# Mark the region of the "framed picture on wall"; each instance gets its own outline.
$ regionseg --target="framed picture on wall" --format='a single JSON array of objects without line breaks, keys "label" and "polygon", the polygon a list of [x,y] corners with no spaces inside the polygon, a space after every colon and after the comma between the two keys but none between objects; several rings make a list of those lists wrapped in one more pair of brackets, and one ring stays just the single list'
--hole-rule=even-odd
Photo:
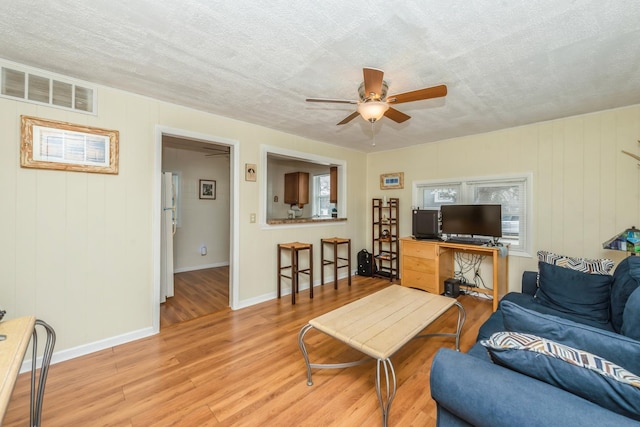
[{"label": "framed picture on wall", "polygon": [[208,180],[200,179],[199,182],[199,198],[201,199],[216,200],[216,180]]},{"label": "framed picture on wall", "polygon": [[380,177],[380,189],[403,189],[404,185],[404,172],[397,172],[399,173],[381,174]]},{"label": "framed picture on wall", "polygon": [[248,181],[256,181],[256,164],[251,164],[247,163],[246,165],[245,163],[245,180]]},{"label": "framed picture on wall", "polygon": [[30,168],[109,174],[118,174],[119,152],[119,131],[111,130],[27,116],[21,116],[21,167]]}]

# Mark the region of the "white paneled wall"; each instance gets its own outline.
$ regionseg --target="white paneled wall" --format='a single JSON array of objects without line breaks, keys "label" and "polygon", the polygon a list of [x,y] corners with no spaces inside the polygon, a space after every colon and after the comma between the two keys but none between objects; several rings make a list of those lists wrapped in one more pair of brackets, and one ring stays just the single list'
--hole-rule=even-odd
[{"label": "white paneled wall", "polygon": [[[382,195],[376,183],[380,173],[405,171],[405,186],[404,190],[385,191],[387,196],[400,197],[404,207],[401,211],[401,235],[410,235],[411,182],[417,180],[487,176],[515,173],[533,173],[533,231],[534,257],[510,257],[510,289],[519,290],[522,271],[537,269],[536,251],[544,249],[568,255],[587,257],[607,257],[619,261],[625,253],[602,249],[602,243],[620,231],[633,225],[640,228],[640,169],[634,160],[623,154],[621,150],[640,153],[640,105],[540,123],[489,133],[448,140],[400,150],[368,155],[368,181],[370,197]],[[483,276],[490,275],[490,268],[483,268]]]},{"label": "white paneled wall", "polygon": [[[231,224],[238,224],[237,251],[239,256],[235,271],[239,307],[274,298],[276,293],[276,243],[303,240],[318,244],[321,237],[342,236],[352,238],[353,248],[364,247],[366,217],[354,214],[365,210],[366,157],[362,153],[115,90],[99,87],[99,114],[95,116],[69,112],[7,99],[0,99],[0,191],[3,197],[0,221],[4,228],[0,242],[0,309],[7,310],[7,318],[34,315],[50,323],[58,333],[55,361],[103,348],[153,333],[155,247],[153,225],[160,213],[154,195],[156,180],[156,126],[210,136],[214,139],[237,141],[239,201],[231,200],[228,163],[222,173],[201,177],[219,181],[217,201],[193,201],[225,207],[211,221],[225,228],[198,237],[217,242],[222,234],[226,243],[218,251],[209,245],[210,263],[230,262],[228,240]],[[333,158],[344,159],[349,167],[347,196],[352,216],[347,223],[309,228],[263,228],[257,223],[249,223],[250,214],[260,212],[260,204],[265,202],[258,183],[244,181],[244,163],[255,163],[260,171],[261,144]],[[120,133],[120,170],[118,175],[108,175],[19,168],[20,114],[116,130]],[[234,218],[229,215],[229,204],[238,203]],[[193,250],[194,241],[183,243],[188,250]],[[192,182],[202,172],[194,169]],[[182,260],[185,266],[194,266],[190,260]]]}]

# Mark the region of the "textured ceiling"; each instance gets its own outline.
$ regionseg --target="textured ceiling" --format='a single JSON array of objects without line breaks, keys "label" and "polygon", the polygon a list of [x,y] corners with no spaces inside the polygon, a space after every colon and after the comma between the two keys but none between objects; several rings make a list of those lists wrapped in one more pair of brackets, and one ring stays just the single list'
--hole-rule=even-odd
[{"label": "textured ceiling", "polygon": [[[314,1],[250,0],[211,1],[203,0],[15,0],[4,3],[0,37],[0,57],[66,75],[302,136],[363,151],[380,151],[610,108],[640,103],[640,7],[636,0],[517,1],[481,0],[419,1],[333,0]],[[383,69],[392,94],[440,84],[448,85],[448,97],[397,105],[397,109],[413,117],[400,125],[385,118],[375,124],[376,146],[372,147],[372,125],[359,118],[342,127],[335,124],[355,110],[350,104],[306,104],[306,97],[356,99],[363,66]]]}]

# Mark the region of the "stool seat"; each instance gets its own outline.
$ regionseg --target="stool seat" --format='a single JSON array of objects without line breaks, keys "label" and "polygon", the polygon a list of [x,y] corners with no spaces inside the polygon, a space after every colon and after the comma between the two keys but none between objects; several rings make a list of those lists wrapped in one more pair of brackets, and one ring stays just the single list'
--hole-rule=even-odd
[{"label": "stool seat", "polygon": [[[299,273],[307,274],[309,277],[309,282],[310,298],[313,298],[313,245],[309,243],[295,242],[281,243],[277,245],[278,249],[278,260],[277,297],[281,299],[281,282],[282,276],[291,280],[291,288],[292,304],[295,304],[296,295],[299,289]],[[299,266],[299,251],[309,250],[309,267],[302,269]],[[282,266],[282,251],[287,249],[290,253],[290,258],[291,264],[286,266]],[[282,273],[285,269],[290,269],[290,276]]]},{"label": "stool seat", "polygon": [[[324,285],[324,267],[328,265],[333,265],[334,275],[334,289],[337,289],[338,277],[338,269],[343,268],[348,268],[348,285],[351,286],[351,242],[350,238],[333,237],[329,238],[321,238],[321,284]],[[329,245],[333,247],[333,259],[325,259],[324,250],[325,245]],[[347,255],[342,257],[338,255],[339,245],[347,244]],[[339,261],[342,261],[342,265],[339,265]]]},{"label": "stool seat", "polygon": [[324,238],[320,240],[324,243],[340,244],[345,243],[350,243],[350,239],[346,238],[332,237],[334,238]]},{"label": "stool seat", "polygon": [[288,243],[282,243],[277,246],[281,247],[283,249],[288,249],[299,250],[308,249],[312,247],[312,244],[307,243],[295,242],[292,242]]}]

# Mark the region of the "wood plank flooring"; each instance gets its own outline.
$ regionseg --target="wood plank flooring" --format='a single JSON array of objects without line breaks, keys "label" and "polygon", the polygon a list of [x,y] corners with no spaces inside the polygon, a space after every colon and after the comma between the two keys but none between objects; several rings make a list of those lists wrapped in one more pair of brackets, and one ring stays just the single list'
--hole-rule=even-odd
[{"label": "wood plank flooring", "polygon": [[160,324],[161,328],[209,314],[222,309],[229,309],[229,267],[225,266],[178,273],[174,275],[174,281],[175,295],[160,305]]},{"label": "wood plank flooring", "polygon": [[[313,371],[314,386],[307,387],[305,365],[297,344],[297,333],[307,320],[388,286],[389,280],[355,276],[350,289],[345,280],[340,280],[338,291],[327,285],[314,288],[314,300],[309,300],[308,291],[302,291],[295,307],[287,297],[236,311],[226,309],[164,328],[156,335],[51,366],[45,394],[42,423],[46,427],[69,426],[381,426],[381,414],[375,391],[375,362],[345,369]],[[440,347],[454,348],[452,338],[434,337],[411,341],[392,358],[398,381],[398,390],[390,411],[389,426],[435,426],[435,404],[429,394],[429,371],[433,356]],[[316,331],[310,331],[306,338],[311,360],[317,362],[337,362],[360,357],[358,352]],[[462,296],[458,299],[466,309],[467,317],[461,340],[461,348],[464,352],[474,343],[478,328],[491,313],[491,302],[469,296]],[[28,426],[29,400],[29,373],[20,375],[3,426]],[[424,331],[454,330],[457,310],[453,308]]]}]

